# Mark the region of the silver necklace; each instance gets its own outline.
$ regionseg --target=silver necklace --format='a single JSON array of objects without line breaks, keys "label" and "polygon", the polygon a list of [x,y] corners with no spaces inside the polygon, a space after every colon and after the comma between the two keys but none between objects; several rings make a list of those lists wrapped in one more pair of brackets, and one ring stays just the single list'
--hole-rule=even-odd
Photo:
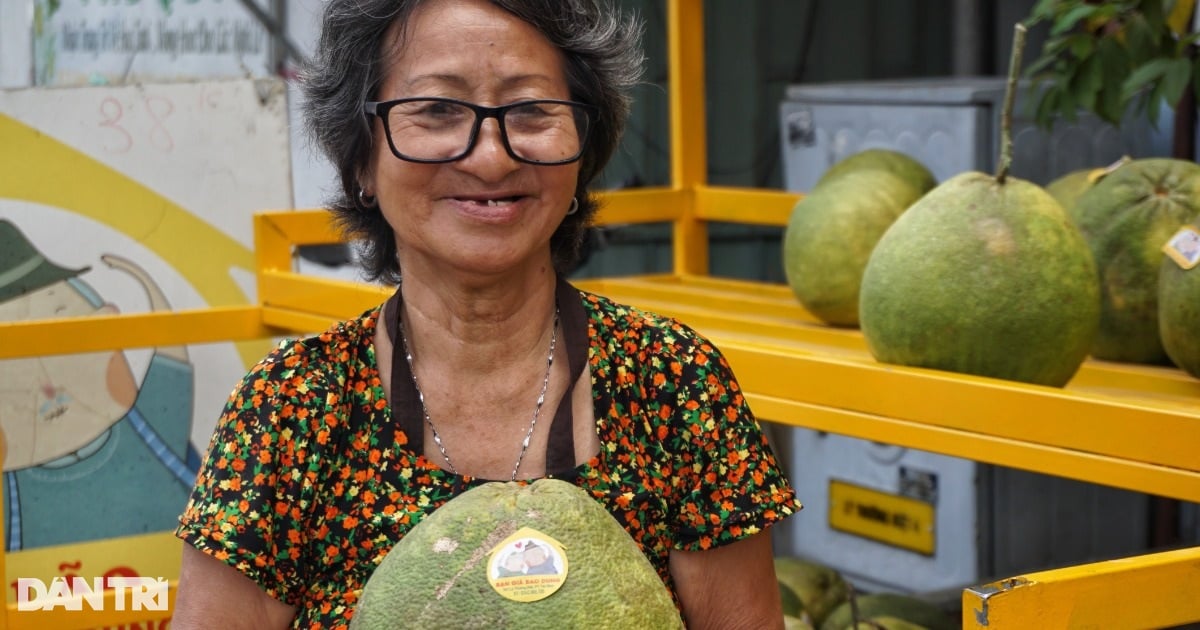
[{"label": "silver necklace", "polygon": [[[552,328],[552,332],[547,359],[546,371],[530,424],[521,443],[521,448],[509,480],[515,481],[521,464],[526,453],[543,405],[548,387],[556,347],[557,331],[559,320],[559,311],[556,306]],[[426,406],[424,396],[419,384],[413,365],[412,347],[406,336],[406,328],[403,318],[399,318],[398,312],[400,334],[405,348],[405,356],[426,424],[430,427],[433,439],[452,474],[458,474],[448,454],[441,437],[432,421]]]}]

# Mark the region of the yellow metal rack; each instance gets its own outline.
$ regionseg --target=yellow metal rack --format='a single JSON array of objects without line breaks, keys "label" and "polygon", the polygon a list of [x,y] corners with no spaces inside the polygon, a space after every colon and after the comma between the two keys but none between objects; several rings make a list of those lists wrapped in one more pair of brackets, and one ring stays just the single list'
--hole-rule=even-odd
[{"label": "yellow metal rack", "polygon": [[[799,195],[776,191],[708,186],[706,176],[702,3],[698,0],[668,0],[671,154],[671,186],[605,193],[599,224],[671,223],[674,269],[670,274],[578,281],[580,287],[687,321],[719,345],[732,363],[756,413],[761,419],[1189,501],[1200,501],[1200,381],[1174,369],[1088,360],[1069,385],[1061,389],[877,363],[868,353],[860,332],[826,327],[804,311],[784,286],[708,277],[708,222],[783,226]],[[256,306],[0,324],[0,358],[186,343],[245,340],[314,331],[378,304],[388,293],[383,288],[300,275],[293,270],[296,246],[338,241],[323,210],[266,212],[254,217],[259,302]],[[965,628],[1159,627],[1200,620],[1200,547],[1029,574],[963,591],[963,623]],[[137,619],[133,615],[115,619],[112,613],[74,613],[53,618],[15,612],[13,603],[0,618],[0,628],[83,628]]]}]

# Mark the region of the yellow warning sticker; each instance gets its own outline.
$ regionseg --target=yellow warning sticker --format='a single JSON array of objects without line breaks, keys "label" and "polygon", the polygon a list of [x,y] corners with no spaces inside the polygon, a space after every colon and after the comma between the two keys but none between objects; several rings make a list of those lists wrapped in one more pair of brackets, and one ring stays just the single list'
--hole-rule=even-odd
[{"label": "yellow warning sticker", "polygon": [[837,480],[831,479],[829,487],[829,523],[831,528],[925,555],[933,555],[935,548],[935,508],[933,504],[904,496],[883,492]]},{"label": "yellow warning sticker", "polygon": [[569,568],[565,548],[555,539],[535,529],[526,527],[519,530],[492,549],[488,563],[488,580],[495,591],[503,597],[517,602],[534,602],[548,597],[560,588],[566,580]]}]

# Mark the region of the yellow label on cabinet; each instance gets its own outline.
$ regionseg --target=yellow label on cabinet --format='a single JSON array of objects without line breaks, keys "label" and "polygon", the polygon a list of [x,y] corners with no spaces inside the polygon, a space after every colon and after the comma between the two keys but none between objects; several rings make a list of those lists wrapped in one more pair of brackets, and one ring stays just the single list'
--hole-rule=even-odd
[{"label": "yellow label on cabinet", "polygon": [[837,480],[830,480],[829,491],[829,525],[834,529],[926,555],[933,555],[935,548],[935,509],[932,504],[907,497],[878,491]]}]

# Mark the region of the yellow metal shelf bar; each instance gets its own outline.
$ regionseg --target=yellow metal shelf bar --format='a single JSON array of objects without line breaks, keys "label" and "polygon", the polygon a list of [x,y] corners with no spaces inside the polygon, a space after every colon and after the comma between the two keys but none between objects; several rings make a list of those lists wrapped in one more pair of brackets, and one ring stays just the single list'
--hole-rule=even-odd
[{"label": "yellow metal shelf bar", "polygon": [[708,234],[706,225],[696,215],[694,195],[697,187],[705,183],[707,175],[707,158],[704,53],[704,27],[703,6],[701,0],[669,0],[667,8],[669,121],[670,135],[671,187],[685,192],[680,207],[684,215],[673,223],[673,269],[678,274],[703,274],[708,272]]},{"label": "yellow metal shelf bar", "polygon": [[703,220],[779,227],[786,226],[794,206],[804,196],[798,193],[764,189],[698,186],[696,190],[696,217]]},{"label": "yellow metal shelf bar", "polygon": [[[579,280],[577,286],[632,305],[682,319],[703,332],[752,339],[768,337],[786,346],[790,344],[831,351],[856,350],[855,356],[873,362],[861,331],[855,328],[835,327],[822,323],[805,310],[786,286],[763,283],[693,276],[637,276]],[[1087,360],[1068,387],[1136,399],[1141,403],[1200,407],[1200,381],[1175,368],[1094,360]]]},{"label": "yellow metal shelf bar", "polygon": [[277,334],[278,330],[263,324],[259,306],[241,306],[158,312],[121,314],[11,322],[0,322],[0,359],[103,351],[194,343],[209,343],[261,339]]},{"label": "yellow metal shelf bar", "polygon": [[327,323],[318,330],[324,330],[329,323],[346,319],[378,305],[394,292],[393,288],[334,279],[318,278],[288,271],[267,270],[260,273],[259,294],[264,307],[287,309],[306,312],[314,316],[324,318]]},{"label": "yellow metal shelf bar", "polygon": [[682,219],[685,202],[685,191],[667,188],[641,188],[607,192],[597,195],[601,203],[601,207],[595,221],[599,225],[658,223],[674,222]]},{"label": "yellow metal shelf bar", "polygon": [[769,396],[746,390],[747,399],[760,420],[939,453],[988,464],[1008,466],[1039,473],[1190,501],[1200,500],[1200,472],[1086,453],[1067,447],[1049,446],[924,423],[800,402],[794,399]]},{"label": "yellow metal shelf bar", "polygon": [[[289,246],[322,244],[340,241],[333,220],[333,216],[328,210],[317,208],[308,209],[264,211],[256,214],[256,221],[263,221],[261,228],[256,222],[256,235],[262,232],[264,236],[279,240],[266,243],[266,250],[279,249],[283,245]],[[256,252],[261,251],[256,244]]]},{"label": "yellow metal shelf bar", "polygon": [[1030,628],[1159,628],[1172,627],[1200,621],[1200,547],[1195,547],[1082,565],[1024,575],[964,590],[962,601],[963,629]]},{"label": "yellow metal shelf bar", "polygon": [[[1200,408],[1147,406],[1109,396],[931,370],[887,365],[748,344],[714,337],[735,370],[743,390],[756,394],[801,401],[818,406],[854,411],[971,432],[1192,471],[1200,471],[1195,445],[1200,444]],[[1020,461],[1008,464],[1021,468]]]},{"label": "yellow metal shelf bar", "polygon": [[281,327],[299,334],[316,334],[329,329],[333,320],[325,316],[315,315],[310,312],[276,307],[264,307],[263,312],[264,320],[272,325]]}]

